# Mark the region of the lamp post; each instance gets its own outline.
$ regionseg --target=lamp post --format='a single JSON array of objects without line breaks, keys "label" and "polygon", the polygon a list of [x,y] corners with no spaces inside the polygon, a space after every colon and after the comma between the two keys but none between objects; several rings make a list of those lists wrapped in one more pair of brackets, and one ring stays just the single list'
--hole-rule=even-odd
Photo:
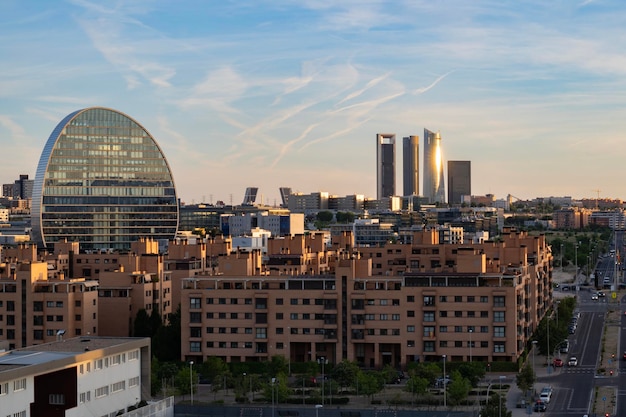
[{"label": "lamp post", "polygon": [[563,272],[563,250],[564,246],[565,245],[561,244],[561,249],[560,253],[561,261],[561,272]]},{"label": "lamp post", "polygon": [[575,274],[574,283],[577,284],[578,278],[578,260],[577,256],[578,242],[576,242],[575,245]]},{"label": "lamp post", "polygon": [[318,364],[321,364],[322,370],[322,405],[325,405],[324,401],[325,381],[325,366],[328,362],[328,360],[323,356],[317,359]]},{"label": "lamp post", "polygon": [[192,361],[189,362],[190,368],[190,391],[191,405],[193,405],[193,366],[194,362]]},{"label": "lamp post", "polygon": [[499,417],[503,416],[502,415],[501,411],[502,411],[501,407],[502,399],[502,391],[501,393],[502,387],[502,380],[506,377],[504,376],[499,376],[499,383],[500,387],[499,392]]},{"label": "lamp post", "polygon": [[444,402],[444,408],[447,407],[447,402],[446,393],[447,389],[446,376],[446,354],[442,355],[443,361],[443,380],[444,394],[443,392],[444,398],[443,396]]},{"label": "lamp post", "polygon": [[472,361],[472,337],[473,329],[470,328],[468,331],[469,331],[469,358],[470,364]]},{"label": "lamp post", "polygon": [[272,417],[274,417],[275,413],[275,403],[274,388],[275,386],[276,378],[272,378],[271,381],[271,385],[272,403]]},{"label": "lamp post", "polygon": [[316,417],[319,417],[319,409],[324,407],[323,406],[322,404],[317,404],[315,405]]}]

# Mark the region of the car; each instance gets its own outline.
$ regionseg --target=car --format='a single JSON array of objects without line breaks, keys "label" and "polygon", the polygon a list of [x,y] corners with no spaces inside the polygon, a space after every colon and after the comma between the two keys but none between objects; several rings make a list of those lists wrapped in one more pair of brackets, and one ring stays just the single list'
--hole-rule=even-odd
[{"label": "car", "polygon": [[593,293],[591,296],[591,300],[598,300],[598,293]]},{"label": "car", "polygon": [[555,358],[553,361],[553,366],[556,367],[562,367],[563,365],[563,360],[560,358]]},{"label": "car", "polygon": [[603,292],[599,292],[597,293],[598,297],[604,297],[607,295]]},{"label": "car", "polygon": [[547,408],[547,406],[545,402],[541,400],[537,400],[534,405],[533,407],[533,411],[536,412],[545,412]]},{"label": "car", "polygon": [[577,357],[573,356],[569,358],[568,365],[574,367],[578,365],[578,362]]},{"label": "car", "polygon": [[623,359],[626,360],[626,351],[624,351],[623,354]]},{"label": "car", "polygon": [[567,353],[569,352],[569,348],[570,344],[568,340],[564,340],[561,344],[560,351],[562,353]]},{"label": "car", "polygon": [[549,403],[551,399],[552,392],[552,388],[550,387],[546,387],[541,391],[539,399],[546,404],[550,404]]}]

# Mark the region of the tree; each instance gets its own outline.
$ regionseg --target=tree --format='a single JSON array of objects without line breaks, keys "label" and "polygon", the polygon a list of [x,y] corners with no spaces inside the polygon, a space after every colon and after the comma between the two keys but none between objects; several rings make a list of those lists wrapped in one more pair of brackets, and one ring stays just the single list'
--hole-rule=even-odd
[{"label": "tree", "polygon": [[517,374],[516,378],[516,382],[518,386],[526,396],[527,391],[532,388],[534,384],[536,379],[534,371],[530,365],[526,364],[522,369],[520,373]]},{"label": "tree", "polygon": [[435,383],[436,379],[442,375],[442,369],[435,363],[418,363],[414,362],[408,365],[408,369],[409,375],[422,378],[428,380],[431,385]]},{"label": "tree", "polygon": [[321,211],[317,213],[317,219],[319,222],[328,223],[332,221],[334,216],[332,212],[328,211]]},{"label": "tree", "polygon": [[291,394],[291,389],[287,386],[288,378],[285,373],[281,373],[276,376],[270,379],[263,389],[263,396],[267,402],[272,401],[272,397],[276,403],[284,402],[288,399]]},{"label": "tree", "polygon": [[507,410],[506,405],[506,398],[501,398],[501,395],[497,393],[492,394],[487,403],[481,410],[480,415],[482,417],[512,417],[512,412]]},{"label": "tree", "polygon": [[155,334],[152,338],[152,348],[154,356],[163,361],[179,361],[181,356],[181,334],[180,319],[181,315],[180,304],[175,313],[170,314],[169,323],[165,326],[160,326]]},{"label": "tree", "polygon": [[150,322],[150,330],[151,332],[150,337],[154,336],[155,335],[162,324],[162,318],[158,311],[158,309],[154,308],[153,308],[149,318]]},{"label": "tree", "polygon": [[224,360],[218,357],[211,356],[206,359],[200,366],[200,371],[204,378],[206,378],[212,384],[218,383],[222,381],[224,376],[230,376],[230,371],[228,366]]},{"label": "tree", "polygon": [[460,372],[454,370],[451,374],[451,380],[447,386],[448,397],[450,404],[454,405],[458,405],[468,396],[471,389],[471,384],[469,380],[461,376]]},{"label": "tree", "polygon": [[418,376],[411,376],[408,380],[406,384],[404,389],[406,392],[410,392],[414,396],[424,394],[428,392],[428,387],[431,385],[428,379],[423,378]]},{"label": "tree", "polygon": [[134,320],[133,325],[133,337],[152,337],[153,335],[151,327],[150,319],[145,309],[140,309],[137,313]]},{"label": "tree", "polygon": [[269,375],[275,377],[280,374],[287,374],[289,366],[287,359],[281,355],[272,356],[270,361],[267,365],[267,370]]},{"label": "tree", "polygon": [[196,393],[197,384],[191,382],[198,380],[197,379],[195,371],[192,371],[189,366],[183,366],[176,375],[175,383],[179,394],[184,396],[186,394],[190,393],[192,388]]},{"label": "tree", "polygon": [[472,387],[476,387],[485,374],[485,368],[484,363],[478,362],[463,362],[456,368],[460,373],[462,377],[468,379]]},{"label": "tree", "polygon": [[348,360],[344,360],[337,364],[332,371],[331,375],[333,380],[339,384],[341,388],[355,385],[356,378],[360,370],[356,362],[346,361]]},{"label": "tree", "polygon": [[358,374],[359,393],[370,397],[370,401],[373,397],[373,395],[381,391],[384,387],[384,381],[378,376],[378,372],[372,371],[362,372]]}]

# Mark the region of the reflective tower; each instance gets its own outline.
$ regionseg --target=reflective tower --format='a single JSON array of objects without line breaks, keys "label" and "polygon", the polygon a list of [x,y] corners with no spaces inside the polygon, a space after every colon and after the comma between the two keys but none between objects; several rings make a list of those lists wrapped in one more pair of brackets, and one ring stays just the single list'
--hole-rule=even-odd
[{"label": "reflective tower", "polygon": [[403,195],[406,196],[419,195],[419,136],[409,136],[403,138],[403,156],[402,154],[403,162]]},{"label": "reflective tower", "polygon": [[54,129],[45,145],[38,164],[33,190],[32,225],[32,237],[39,245],[48,246],[59,240],[79,241],[83,249],[111,249],[128,250],[131,242],[143,237],[155,239],[171,239],[175,237],[178,225],[178,204],[174,182],[170,168],[161,150],[152,136],[138,123],[123,113],[110,109],[97,107],[79,110],[67,115]]},{"label": "reflective tower", "polygon": [[381,199],[395,195],[395,134],[376,134],[377,148],[377,199]]},{"label": "reflective tower", "polygon": [[424,172],[423,195],[432,203],[445,203],[445,188],[441,139],[439,132],[435,133],[424,128]]}]

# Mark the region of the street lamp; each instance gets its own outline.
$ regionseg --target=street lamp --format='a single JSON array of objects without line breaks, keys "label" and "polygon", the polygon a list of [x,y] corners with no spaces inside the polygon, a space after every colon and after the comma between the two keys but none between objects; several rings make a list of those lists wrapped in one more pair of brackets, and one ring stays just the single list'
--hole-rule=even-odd
[{"label": "street lamp", "polygon": [[322,405],[324,405],[324,394],[325,386],[324,388],[325,378],[325,366],[328,362],[329,361],[323,356],[317,359],[318,364],[321,364],[322,370]]},{"label": "street lamp", "polygon": [[470,364],[472,361],[472,335],[473,331],[471,327],[468,331],[469,331],[469,356]]},{"label": "street lamp", "polygon": [[502,395],[502,380],[506,377],[504,376],[499,376],[499,383],[500,387],[499,392],[499,417],[503,416],[502,415],[501,411]]},{"label": "street lamp", "polygon": [[190,391],[191,405],[193,405],[193,366],[194,362],[192,361],[189,362],[190,368]]},{"label": "street lamp", "polygon": [[322,404],[317,404],[315,405],[316,417],[319,417],[319,409],[324,407],[323,406]]},{"label": "street lamp", "polygon": [[444,409],[447,405],[447,401],[446,394],[447,389],[446,372],[446,354],[442,355],[443,361],[443,380],[444,394],[443,392],[444,398]]},{"label": "street lamp", "polygon": [[[249,380],[249,391],[251,394],[252,390],[252,375],[250,375]],[[248,374],[244,372],[243,375],[244,379],[243,383],[245,384],[245,378],[247,375]],[[248,401],[250,402],[249,393],[247,396]]]},{"label": "street lamp", "polygon": [[276,378],[272,378],[271,381],[271,385],[272,403],[272,417],[274,417],[275,413],[275,403],[274,388],[276,380]]}]

